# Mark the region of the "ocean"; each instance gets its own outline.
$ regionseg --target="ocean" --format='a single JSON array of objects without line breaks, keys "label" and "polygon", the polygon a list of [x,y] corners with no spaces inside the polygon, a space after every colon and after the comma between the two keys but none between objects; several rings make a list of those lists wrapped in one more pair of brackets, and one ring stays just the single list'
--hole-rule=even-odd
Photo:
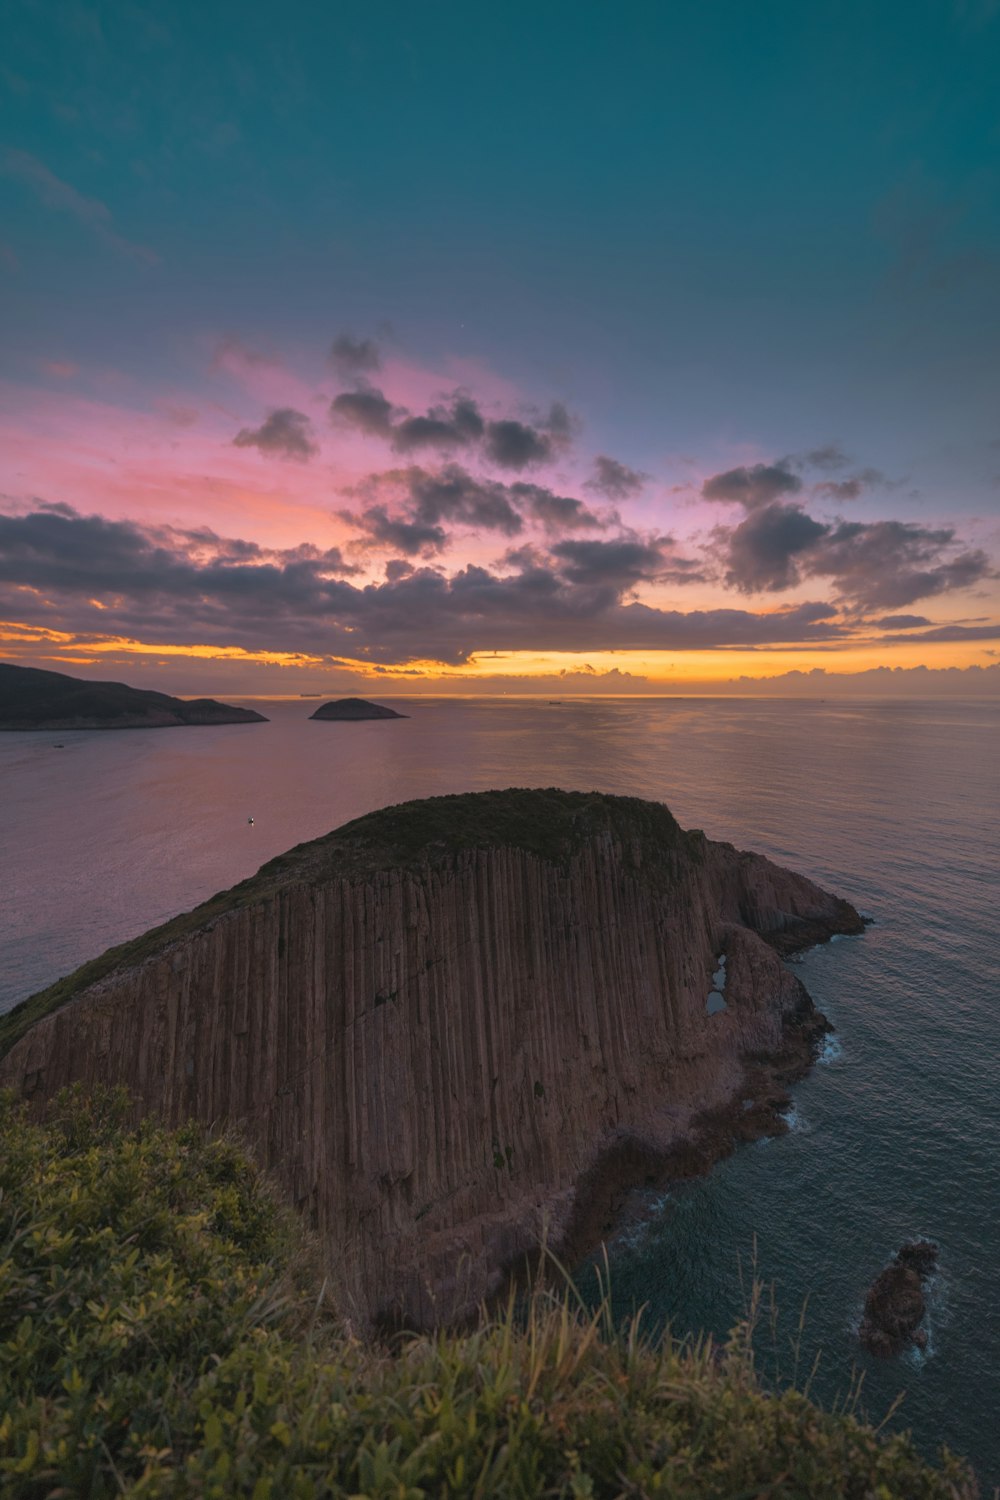
[{"label": "ocean", "polygon": [[[797,959],[796,970],[837,1029],[810,1076],[795,1087],[789,1134],[742,1148],[705,1178],[648,1199],[610,1243],[612,1297],[622,1314],[642,1304],[650,1326],[723,1335],[745,1315],[749,1284],[756,1275],[777,1312],[762,1319],[758,1337],[762,1367],[811,1377],[811,1393],[826,1404],[843,1403],[862,1375],[861,1409],[878,1422],[903,1391],[891,1428],[910,1427],[925,1453],[943,1442],[973,1460],[987,1493],[1000,1479],[1000,1025],[996,938],[1000,908],[1000,703],[569,699],[562,703],[508,698],[393,700],[409,720],[350,724],[310,722],[315,700],[240,700],[271,717],[267,725],[166,730],[0,734],[0,1011],[99,953],[252,874],[265,860],[375,807],[430,794],[516,785],[594,789],[664,800],[683,825],[764,853],[853,901],[874,923],[862,937],[836,940]],[[928,1350],[880,1364],[861,1352],[854,1334],[867,1285],[903,1241],[917,1235],[940,1243],[940,1265],[930,1293]]]}]

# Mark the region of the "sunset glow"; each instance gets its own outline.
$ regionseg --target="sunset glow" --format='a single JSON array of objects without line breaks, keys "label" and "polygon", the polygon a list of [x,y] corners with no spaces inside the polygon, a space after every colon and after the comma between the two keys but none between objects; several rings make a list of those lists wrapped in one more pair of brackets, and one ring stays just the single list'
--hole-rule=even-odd
[{"label": "sunset glow", "polygon": [[[544,691],[546,682],[582,692],[738,691],[747,681],[799,688],[802,674],[821,668],[825,692],[878,668],[927,669],[913,684],[991,692],[1000,680],[996,419],[979,386],[997,292],[976,271],[984,221],[937,234],[920,226],[961,220],[939,202],[945,190],[914,175],[921,135],[882,158],[846,142],[838,180],[844,231],[801,197],[788,122],[763,93],[744,125],[779,194],[796,202],[796,232],[841,258],[838,278],[777,232],[754,238],[764,209],[713,226],[719,202],[745,193],[739,150],[713,159],[707,173],[672,155],[677,125],[692,142],[713,124],[704,99],[679,77],[638,132],[629,95],[605,125],[618,149],[590,152],[585,180],[564,171],[546,114],[513,143],[522,160],[548,161],[547,194],[532,208],[528,243],[511,242],[509,159],[480,119],[482,159],[462,190],[434,183],[426,163],[449,159],[488,96],[437,116],[399,58],[354,39],[359,69],[335,96],[302,57],[291,112],[284,82],[267,76],[270,39],[243,40],[260,65],[249,101],[236,83],[209,87],[189,37],[144,25],[137,12],[114,37],[72,26],[46,54],[51,76],[32,92],[8,85],[13,136],[0,155],[5,228],[0,283],[7,309],[0,384],[0,600],[12,660],[114,671],[182,692],[330,691],[378,679],[396,691]],[[203,124],[179,154],[158,135],[178,59],[186,56]],[[675,245],[662,220],[660,176],[696,211],[668,276],[645,247]],[[796,120],[822,140],[830,113],[814,117],[804,48]],[[849,89],[877,139],[887,94]],[[310,191],[272,166],[292,158],[309,163]],[[101,113],[106,97],[129,99],[128,131]],[[444,41],[422,64],[453,83]],[[397,169],[408,148],[406,120],[421,137],[410,176]],[[691,33],[692,56],[715,65],[713,38]],[[949,40],[974,66],[974,34],[960,27]],[[951,192],[958,204],[974,165],[955,162]],[[618,172],[638,153],[631,198],[622,197]],[[643,48],[620,76],[644,76]],[[394,127],[372,101],[392,97]],[[282,136],[277,158],[263,120]],[[963,254],[961,285],[947,269]]]}]

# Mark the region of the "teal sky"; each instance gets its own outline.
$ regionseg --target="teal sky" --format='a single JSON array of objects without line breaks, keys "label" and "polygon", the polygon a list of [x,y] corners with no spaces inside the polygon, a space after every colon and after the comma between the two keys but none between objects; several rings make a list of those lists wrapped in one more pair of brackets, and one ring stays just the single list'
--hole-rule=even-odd
[{"label": "teal sky", "polygon": [[[534,3],[247,7],[217,0],[164,7],[9,0],[0,77],[0,376],[20,433],[36,431],[47,461],[60,419],[78,434],[88,400],[103,434],[113,412],[226,410],[242,431],[265,420],[269,403],[219,392],[219,347],[283,363],[329,400],[337,390],[323,361],[338,332],[376,340],[412,370],[450,371],[452,385],[475,389],[474,370],[520,410],[562,402],[573,419],[579,452],[608,454],[651,478],[624,514],[629,527],[708,537],[704,515],[671,513],[669,496],[716,473],[837,445],[843,474],[870,474],[850,519],[956,528],[956,543],[995,555],[1000,502],[1000,18],[998,0],[910,0],[906,3]],[[23,452],[0,480],[15,510],[33,499],[109,514],[94,473],[77,482]],[[131,519],[180,524],[163,487],[136,492]],[[963,601],[937,620],[994,618],[993,600]],[[418,411],[411,384],[391,399]],[[232,536],[232,516],[206,518]],[[78,403],[58,419],[53,401]],[[302,407],[292,394],[269,405]]]}]

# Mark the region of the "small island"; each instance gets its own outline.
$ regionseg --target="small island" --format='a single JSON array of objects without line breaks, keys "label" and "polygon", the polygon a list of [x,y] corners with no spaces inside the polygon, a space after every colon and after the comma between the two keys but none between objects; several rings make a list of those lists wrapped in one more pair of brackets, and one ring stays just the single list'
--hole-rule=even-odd
[{"label": "small island", "polygon": [[211,699],[184,700],[151,690],[137,689],[123,683],[85,680],[51,671],[0,663],[0,731],[45,731],[202,726],[268,722],[265,717],[255,711],[223,704]]},{"label": "small island", "polygon": [[393,709],[357,698],[352,697],[328,702],[320,706],[309,718],[319,720],[354,721],[377,719],[401,719],[409,717],[399,713]]}]

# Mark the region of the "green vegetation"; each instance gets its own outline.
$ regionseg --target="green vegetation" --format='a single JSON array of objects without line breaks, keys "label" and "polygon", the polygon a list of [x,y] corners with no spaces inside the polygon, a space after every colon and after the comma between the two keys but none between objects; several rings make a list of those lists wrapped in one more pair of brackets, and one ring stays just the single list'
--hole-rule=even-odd
[{"label": "green vegetation", "polygon": [[547,789],[510,789],[430,798],[381,809],[357,819],[319,839],[302,844],[263,865],[256,875],[135,939],[114,947],[0,1017],[0,1059],[39,1020],[64,1006],[77,993],[118,970],[138,965],[231,911],[267,900],[284,888],[298,883],[313,884],[335,877],[359,878],[387,869],[443,859],[461,849],[519,847],[548,860],[563,862],[587,840],[607,831],[631,846],[635,858],[642,852],[644,878],[669,877],[678,849],[697,861],[702,857],[704,835],[683,833],[666,806],[638,799]]},{"label": "green vegetation", "polygon": [[589,838],[610,831],[622,839],[637,838],[675,847],[684,836],[669,810],[664,805],[638,799],[555,789],[512,789],[448,795],[410,802],[378,810],[343,826],[332,837],[347,843],[359,842],[369,851],[390,854],[393,862],[401,862],[439,847],[450,850],[486,847],[518,847],[550,860],[563,860]]},{"label": "green vegetation", "polygon": [[526,1312],[508,1310],[470,1334],[406,1339],[391,1353],[358,1342],[327,1312],[307,1246],[255,1167],[234,1143],[186,1127],[173,1133],[150,1123],[129,1127],[127,1100],[112,1094],[90,1102],[71,1094],[44,1125],[30,1123],[8,1097],[0,1097],[0,1491],[11,1500],[55,1500],[59,1497],[270,1497],[359,1496],[412,1500],[422,1497],[659,1496],[672,1500],[894,1500],[965,1500],[976,1492],[962,1464],[944,1454],[938,1470],[924,1465],[903,1436],[882,1440],[848,1415],[823,1415],[796,1391],[768,1397],[756,1381],[747,1329],[738,1329],[720,1364],[704,1346],[686,1349],[644,1339],[637,1324],[616,1332],[603,1312],[586,1317],[566,1295],[536,1293]]}]

